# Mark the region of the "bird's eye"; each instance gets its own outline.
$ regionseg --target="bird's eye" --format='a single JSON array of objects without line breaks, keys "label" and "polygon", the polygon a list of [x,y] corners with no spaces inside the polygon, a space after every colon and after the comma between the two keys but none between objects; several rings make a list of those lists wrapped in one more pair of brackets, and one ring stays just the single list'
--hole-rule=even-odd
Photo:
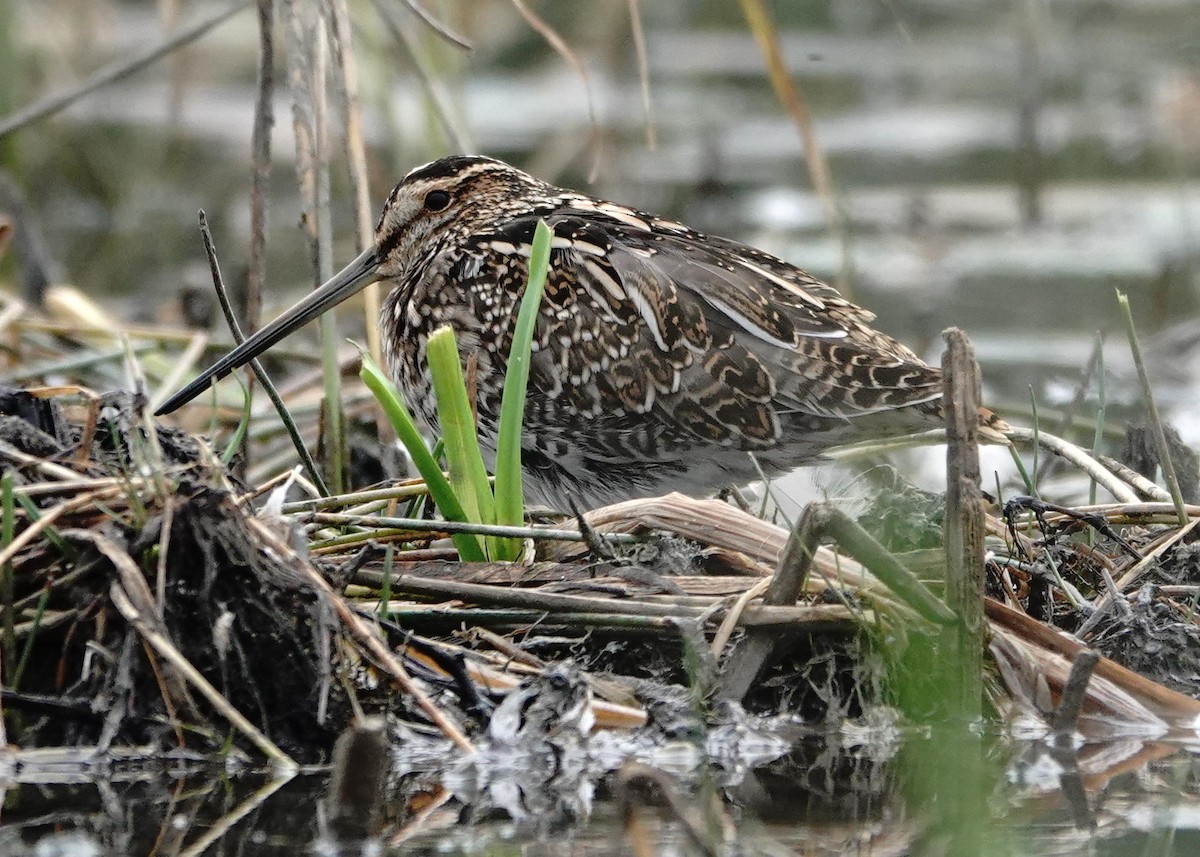
[{"label": "bird's eye", "polygon": [[429,192],[424,199],[424,208],[429,211],[434,212],[440,211],[446,208],[450,203],[451,197],[448,192],[441,190],[435,190]]}]

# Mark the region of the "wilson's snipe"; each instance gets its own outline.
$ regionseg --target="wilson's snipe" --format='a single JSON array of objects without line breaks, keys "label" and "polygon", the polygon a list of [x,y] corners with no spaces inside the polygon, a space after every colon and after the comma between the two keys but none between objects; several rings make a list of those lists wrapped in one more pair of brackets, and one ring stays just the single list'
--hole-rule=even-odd
[{"label": "wilson's snipe", "polygon": [[375,233],[375,244],[335,277],[221,360],[163,405],[159,413],[169,412],[202,392],[207,386],[375,279],[391,285],[381,319],[390,370],[411,407],[437,433],[437,417],[425,360],[426,337],[441,324],[453,324],[463,353],[477,355],[477,407],[484,454],[493,454],[502,385],[518,301],[524,287],[534,226],[541,217],[554,229],[551,265],[534,346],[524,429],[523,459],[529,496],[565,508],[570,497],[587,506],[675,490],[698,494],[756,478],[750,451],[769,474],[794,469],[832,446],[870,437],[906,433],[940,424],[941,375],[904,346],[869,326],[874,315],[844,300],[835,289],[773,256],[730,240],[700,234],[676,222],[547,184],[498,160],[460,155],[435,161],[409,173],[389,195]]}]

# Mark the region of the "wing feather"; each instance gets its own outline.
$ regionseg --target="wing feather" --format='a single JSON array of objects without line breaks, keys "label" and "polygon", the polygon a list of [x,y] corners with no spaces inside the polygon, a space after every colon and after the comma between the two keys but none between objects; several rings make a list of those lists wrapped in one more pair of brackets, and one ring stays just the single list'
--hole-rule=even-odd
[{"label": "wing feather", "polygon": [[[788,426],[811,427],[817,419],[843,421],[940,397],[940,374],[901,345],[867,326],[873,315],[844,300],[832,287],[769,255],[725,239],[714,239],[683,228],[655,229],[655,219],[632,210],[619,217],[607,210],[568,208],[544,214],[554,232],[550,277],[539,325],[530,383],[577,413],[599,419],[623,419],[621,414],[660,419],[653,432],[663,444],[689,436],[739,448],[770,449],[790,432]],[[500,233],[484,241],[491,252],[521,252],[532,239],[536,215],[512,219]]]}]

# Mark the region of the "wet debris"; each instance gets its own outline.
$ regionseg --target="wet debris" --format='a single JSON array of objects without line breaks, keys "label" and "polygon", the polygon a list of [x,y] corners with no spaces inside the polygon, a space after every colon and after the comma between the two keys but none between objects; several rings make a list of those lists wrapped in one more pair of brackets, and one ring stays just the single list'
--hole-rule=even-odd
[{"label": "wet debris", "polygon": [[1146,583],[1136,594],[1127,613],[1110,612],[1097,626],[1091,641],[1099,653],[1139,673],[1192,697],[1200,697],[1200,629],[1194,621],[1195,607],[1194,596],[1182,601],[1164,596],[1154,584]]}]

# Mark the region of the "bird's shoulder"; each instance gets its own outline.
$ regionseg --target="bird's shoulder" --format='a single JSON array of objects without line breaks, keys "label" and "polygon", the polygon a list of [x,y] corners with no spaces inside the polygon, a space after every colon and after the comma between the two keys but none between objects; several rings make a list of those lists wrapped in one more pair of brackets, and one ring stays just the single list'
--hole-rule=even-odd
[{"label": "bird's shoulder", "polygon": [[507,299],[489,297],[487,306],[515,308],[515,293],[523,289],[536,223],[545,219],[553,234],[550,268],[535,343],[531,383],[580,415],[604,413],[614,406],[629,414],[669,413],[672,423],[711,441],[751,447],[773,445],[781,433],[780,416],[790,411],[838,419],[936,397],[938,376],[908,349],[870,326],[873,315],[849,302],[823,281],[759,249],[692,230],[684,225],[630,208],[580,195],[565,194],[538,207],[501,220],[471,236],[456,249],[454,279],[507,293]]},{"label": "bird's shoulder", "polygon": [[[546,297],[547,315],[555,310],[589,313],[642,326],[665,351],[684,339],[697,348],[709,348],[736,337],[750,336],[764,346],[793,350],[814,339],[845,339],[871,349],[893,345],[870,327],[875,315],[843,298],[836,289],[803,270],[755,247],[693,230],[683,224],[622,205],[566,191],[501,218],[457,243],[444,261],[456,281],[483,280],[480,287],[518,291],[523,288],[536,224],[544,219],[553,232],[551,261]],[[917,358],[896,342],[898,356]]]}]

